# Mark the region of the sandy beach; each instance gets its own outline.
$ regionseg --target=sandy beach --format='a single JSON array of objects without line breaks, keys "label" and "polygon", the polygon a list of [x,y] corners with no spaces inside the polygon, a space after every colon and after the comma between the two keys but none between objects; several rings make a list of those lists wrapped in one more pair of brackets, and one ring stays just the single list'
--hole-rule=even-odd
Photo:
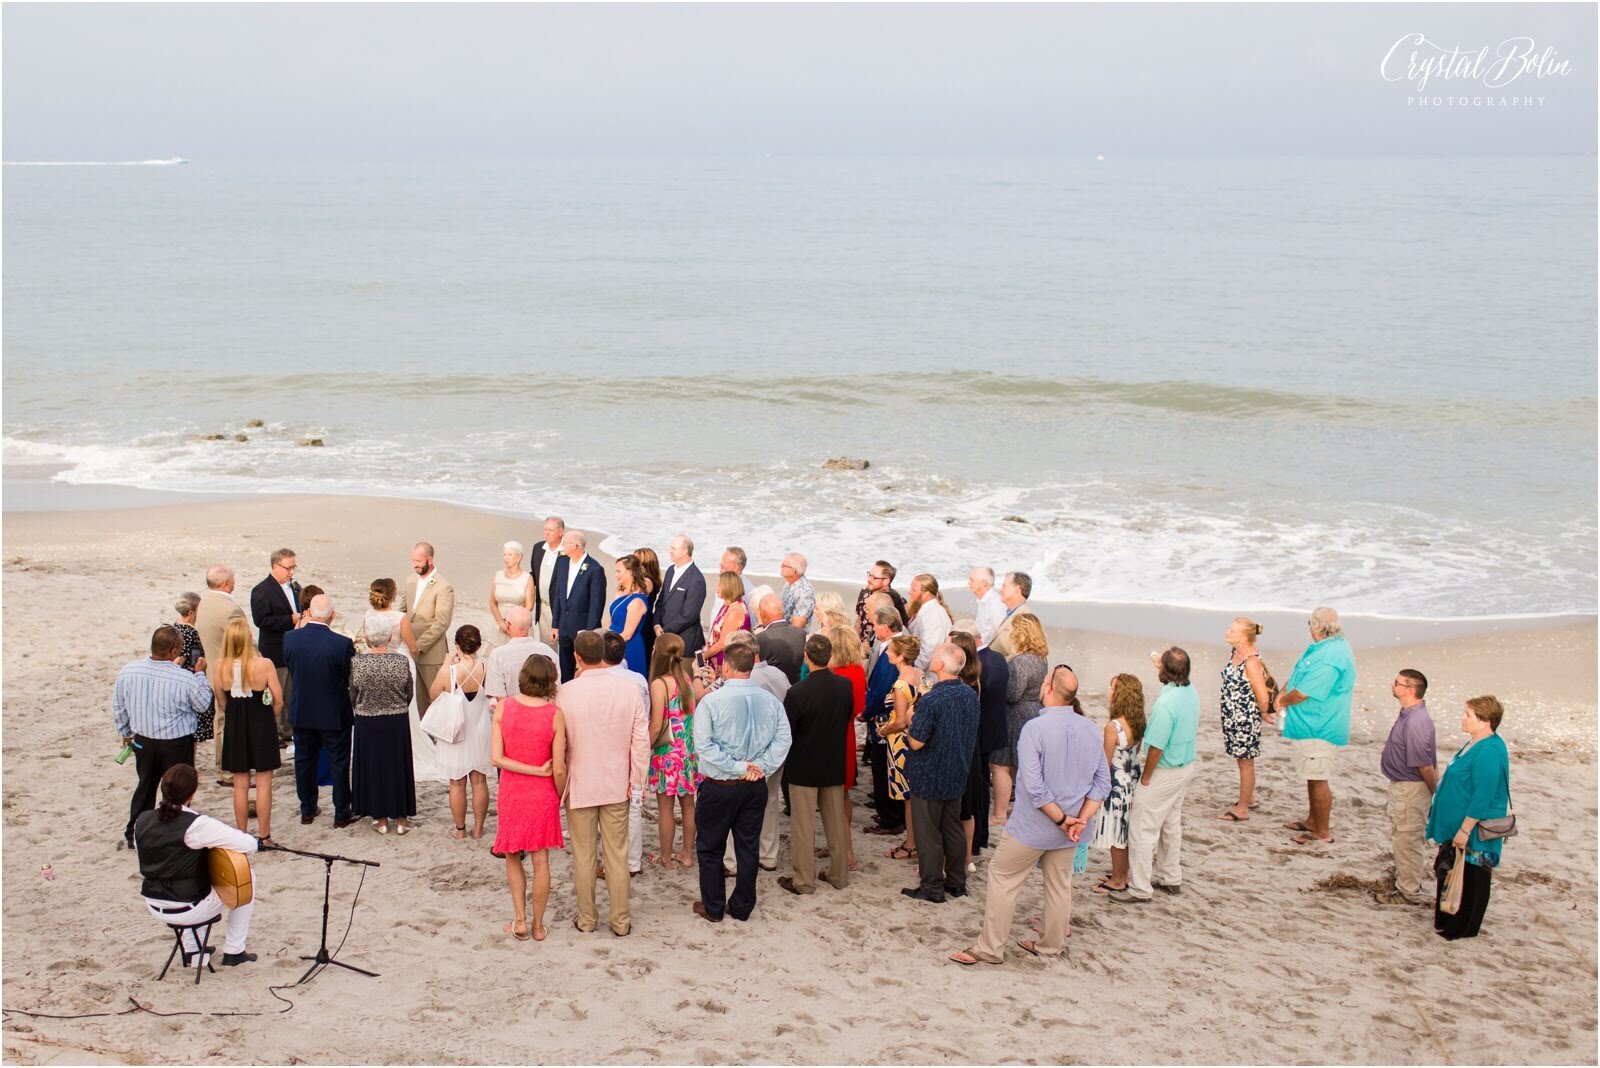
[{"label": "sandy beach", "polygon": [[[1088,892],[1109,862],[1098,852],[1077,881],[1068,958],[1046,965],[1015,952],[1004,968],[961,969],[944,958],[975,941],[984,900],[983,862],[967,899],[934,906],[901,898],[915,865],[882,856],[893,840],[865,835],[867,775],[856,790],[854,845],[865,868],[842,893],[823,885],[809,901],[782,893],[774,880],[790,869],[787,843],[776,874],[762,873],[753,920],[712,927],[692,917],[696,875],[649,870],[632,885],[633,934],[577,934],[567,856],[555,855],[548,941],[518,944],[500,930],[511,913],[502,866],[483,843],[453,841],[443,786],[419,785],[419,833],[381,838],[358,826],[298,825],[289,768],[275,776],[275,838],[288,847],[343,853],[382,862],[368,873],[341,958],[382,973],[375,979],[332,969],[275,1002],[266,988],[295,981],[318,938],[322,865],[279,853],[255,862],[258,902],[249,945],[260,962],[190,982],[175,974],[155,982],[170,939],[141,906],[134,858],[116,847],[134,779],[132,764],[118,767],[110,721],[111,681],[215,562],[235,567],[243,600],[280,544],[298,551],[300,581],[325,586],[352,629],[363,612],[369,579],[405,576],[410,545],[426,538],[457,594],[457,621],[490,629],[486,600],[503,541],[532,539],[540,517],[501,516],[427,502],[300,495],[101,510],[7,512],[4,523],[4,1006],[48,1013],[119,1012],[131,996],[159,1012],[202,1010],[261,1015],[5,1020],[4,1058],[12,1062],[655,1063],[1114,1062],[1592,1063],[1596,1058],[1595,619],[1448,626],[1348,620],[1360,670],[1351,743],[1338,757],[1332,846],[1297,848],[1281,825],[1306,813],[1285,742],[1270,730],[1259,765],[1261,809],[1242,826],[1213,818],[1236,797],[1237,777],[1217,729],[1217,681],[1229,613],[1072,606],[1050,613],[1052,658],[1078,669],[1089,715],[1104,722],[1106,679],[1127,670],[1156,685],[1146,652],[1174,640],[1190,647],[1202,701],[1199,773],[1187,796],[1183,896],[1128,910]],[[1424,670],[1442,758],[1458,749],[1462,700],[1488,691],[1502,698],[1521,835],[1508,843],[1480,938],[1451,944],[1432,934],[1429,910],[1377,907],[1369,892],[1390,867],[1386,790],[1377,759],[1395,709],[1388,683],[1402,666]],[[1306,633],[1297,617],[1272,618],[1261,646],[1271,668],[1285,680]],[[344,933],[359,873],[335,867],[332,941]],[[196,808],[228,819],[229,796],[204,776]],[[1041,901],[1035,880],[1019,902],[1017,938]],[[958,615],[970,604],[960,575],[941,575]],[[902,591],[917,562],[895,547]],[[713,569],[722,546],[701,545],[697,560]],[[647,849],[655,838],[647,800]]]}]

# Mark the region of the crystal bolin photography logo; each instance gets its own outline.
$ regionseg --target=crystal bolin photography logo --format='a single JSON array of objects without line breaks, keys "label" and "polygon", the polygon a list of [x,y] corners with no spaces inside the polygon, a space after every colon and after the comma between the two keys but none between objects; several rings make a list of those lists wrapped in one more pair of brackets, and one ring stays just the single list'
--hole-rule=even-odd
[{"label": "crystal bolin photography logo", "polygon": [[[1414,92],[1406,98],[1408,107],[1543,108],[1546,96],[1529,93],[1545,79],[1564,77],[1571,73],[1570,60],[1560,59],[1554,47],[1538,45],[1531,37],[1516,37],[1473,50],[1443,46],[1430,41],[1421,32],[1401,36],[1389,49],[1380,63],[1380,74],[1386,82],[1406,82]],[[1431,83],[1464,83],[1443,93],[1437,85],[1432,93],[1424,95]]]}]

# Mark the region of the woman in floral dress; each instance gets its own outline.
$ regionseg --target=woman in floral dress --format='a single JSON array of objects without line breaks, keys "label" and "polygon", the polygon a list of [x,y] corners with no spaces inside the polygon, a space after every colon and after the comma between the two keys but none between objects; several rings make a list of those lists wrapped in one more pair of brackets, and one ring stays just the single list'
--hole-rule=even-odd
[{"label": "woman in floral dress", "polygon": [[677,799],[683,830],[683,847],[675,859],[684,868],[693,869],[698,866],[693,853],[695,838],[694,794],[699,778],[692,731],[695,695],[690,673],[684,659],[684,644],[680,635],[664,631],[655,642],[650,676],[651,716],[649,731],[654,747],[650,762],[648,786],[657,793],[660,851],[650,862],[671,868],[676,825],[673,798]]}]

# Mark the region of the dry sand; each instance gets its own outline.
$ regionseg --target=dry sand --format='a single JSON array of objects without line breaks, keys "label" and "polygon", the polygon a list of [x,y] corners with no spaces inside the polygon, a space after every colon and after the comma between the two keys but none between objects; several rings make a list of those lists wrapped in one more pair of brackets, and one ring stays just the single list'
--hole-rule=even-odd
[{"label": "dry sand", "polygon": [[[123,1009],[130,995],[155,1009],[260,1012],[263,1016],[6,1020],[4,1055],[9,1062],[804,1062],[1133,1062],[1592,1063],[1596,1059],[1595,622],[1515,627],[1441,639],[1352,626],[1361,673],[1352,743],[1339,757],[1332,847],[1296,848],[1280,825],[1305,813],[1282,739],[1269,735],[1260,767],[1262,808],[1247,825],[1213,819],[1235,796],[1236,775],[1215,726],[1220,637],[1193,646],[1203,705],[1200,772],[1187,797],[1184,894],[1130,910],[1087,892],[1108,863],[1100,852],[1077,883],[1069,959],[1049,965],[1015,954],[1004,968],[959,969],[944,956],[974,941],[985,894],[982,863],[969,899],[931,906],[900,897],[915,868],[881,856],[892,841],[861,833],[868,810],[857,803],[855,845],[866,868],[847,890],[793,899],[763,872],[754,919],[712,927],[691,916],[695,875],[649,872],[634,883],[632,935],[576,934],[567,856],[555,856],[548,942],[518,944],[500,932],[510,913],[501,864],[479,843],[453,841],[443,787],[419,786],[420,831],[404,838],[297,823],[291,771],[275,777],[275,836],[285,845],[381,860],[367,878],[341,957],[383,973],[375,979],[332,970],[286,995],[297,1004],[284,1016],[266,988],[295,981],[318,935],[322,866],[280,853],[257,860],[258,905],[250,943],[260,962],[206,976],[199,989],[175,973],[155,983],[168,938],[141,907],[133,857],[116,849],[134,773],[111,762],[110,683],[212,562],[235,565],[245,595],[280,543],[298,550],[301,581],[324,585],[354,622],[369,578],[404,575],[410,544],[427,537],[458,594],[458,621],[487,625],[486,594],[502,540],[533,537],[534,522],[418,502],[300,497],[99,511],[6,514],[4,534],[4,1006],[61,1014]],[[1432,935],[1428,910],[1377,907],[1360,885],[1382,879],[1390,861],[1378,753],[1394,711],[1387,684],[1403,665],[1426,670],[1443,754],[1457,749],[1460,701],[1482,691],[1502,696],[1522,835],[1508,843],[1481,938],[1449,945]],[[1080,669],[1091,715],[1103,722],[1105,679],[1123,669],[1153,679],[1144,653],[1160,642],[1202,634],[1193,614],[1147,615],[1145,633],[1054,630],[1054,657]],[[333,941],[344,932],[358,873],[336,867]],[[1286,678],[1300,636],[1275,625],[1266,658]],[[227,819],[229,795],[207,782],[196,807]],[[1016,933],[1040,905],[1037,881],[1023,893]]]}]

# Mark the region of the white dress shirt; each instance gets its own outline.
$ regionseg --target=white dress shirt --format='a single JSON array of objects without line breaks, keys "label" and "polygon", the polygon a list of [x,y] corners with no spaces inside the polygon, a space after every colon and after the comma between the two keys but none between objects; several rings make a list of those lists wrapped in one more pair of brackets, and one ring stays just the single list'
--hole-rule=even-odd
[{"label": "white dress shirt", "polygon": [[975,620],[980,633],[980,644],[985,645],[991,640],[1006,617],[1006,608],[997,590],[991,587],[978,602]]},{"label": "white dress shirt", "polygon": [[569,574],[566,593],[569,597],[577,579],[584,566],[591,560],[586,554],[574,563],[569,560]]}]

